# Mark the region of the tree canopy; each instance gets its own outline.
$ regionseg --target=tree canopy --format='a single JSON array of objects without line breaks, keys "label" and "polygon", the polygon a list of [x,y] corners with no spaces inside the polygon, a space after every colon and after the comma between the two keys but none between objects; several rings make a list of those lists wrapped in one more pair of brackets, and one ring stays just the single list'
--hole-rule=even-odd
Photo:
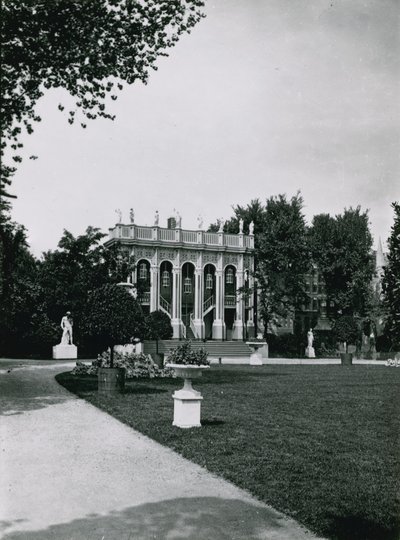
[{"label": "tree canopy", "polygon": [[85,333],[94,340],[99,348],[110,347],[111,354],[110,358],[111,360],[110,364],[113,368],[113,351],[114,345],[128,343],[134,338],[142,338],[145,331],[145,326],[143,313],[140,305],[130,292],[118,285],[105,285],[93,291],[89,296],[85,311],[85,315],[82,325]]},{"label": "tree canopy", "polygon": [[400,205],[397,201],[392,204],[394,212],[394,222],[391,230],[391,234],[388,240],[388,245],[387,264],[384,269],[384,273],[382,285],[384,303],[387,314],[387,317],[385,329],[392,343],[392,345],[397,351],[400,346]]},{"label": "tree canopy", "polygon": [[[1,120],[1,155],[10,144],[15,164],[22,160],[17,151],[22,145],[20,138],[23,129],[32,134],[34,122],[41,120],[34,110],[38,100],[48,88],[65,88],[73,97],[76,105],[68,113],[68,120],[71,124],[78,119],[85,128],[85,119],[94,119],[98,117],[113,118],[107,110],[108,99],[115,100],[124,83],[131,84],[137,81],[147,82],[150,70],[158,69],[155,63],[158,57],[167,55],[166,51],[175,45],[182,33],[189,32],[202,16],[202,0],[12,0],[5,0],[2,4],[1,31],[2,38],[1,57],[1,81],[2,87]],[[4,196],[15,168],[2,162],[0,193]],[[60,103],[59,110],[64,108]]]},{"label": "tree canopy", "polygon": [[333,217],[326,214],[319,214],[314,217],[310,231],[310,246],[313,260],[317,266],[325,282],[330,318],[335,319],[342,315],[353,315],[362,317],[366,315],[370,307],[372,290],[371,284],[374,273],[374,266],[372,250],[372,237],[369,227],[368,211],[362,212],[360,207],[345,209],[343,213]]}]

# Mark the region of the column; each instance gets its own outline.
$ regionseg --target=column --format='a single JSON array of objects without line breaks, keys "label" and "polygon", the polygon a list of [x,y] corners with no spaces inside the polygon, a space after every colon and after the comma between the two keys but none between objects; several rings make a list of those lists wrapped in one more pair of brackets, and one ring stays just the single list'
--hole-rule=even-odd
[{"label": "column", "polygon": [[216,307],[215,309],[216,317],[213,322],[212,331],[212,335],[213,339],[219,340],[223,340],[225,336],[224,311],[224,292],[223,271],[217,269],[216,274]]},{"label": "column", "polygon": [[182,328],[183,324],[181,318],[181,270],[178,268],[173,268],[172,273],[173,286],[172,295],[172,316],[171,323],[173,330],[173,339],[180,339],[183,334]]},{"label": "column", "polygon": [[159,294],[159,271],[158,266],[151,266],[150,273],[150,312],[158,310]]},{"label": "column", "polygon": [[249,287],[251,291],[249,298],[248,320],[247,321],[247,335],[248,339],[255,337],[254,312],[254,279],[250,274],[249,276]]},{"label": "column", "polygon": [[235,320],[233,325],[233,329],[232,340],[243,340],[243,324],[244,306],[243,295],[237,292],[243,286],[244,282],[244,273],[241,271],[236,273],[236,313]]},{"label": "column", "polygon": [[195,294],[194,313],[193,324],[195,328],[196,332],[196,338],[203,339],[205,332],[205,327],[204,322],[202,318],[202,313],[204,282],[204,274],[202,270],[196,268],[194,276],[195,280]]}]

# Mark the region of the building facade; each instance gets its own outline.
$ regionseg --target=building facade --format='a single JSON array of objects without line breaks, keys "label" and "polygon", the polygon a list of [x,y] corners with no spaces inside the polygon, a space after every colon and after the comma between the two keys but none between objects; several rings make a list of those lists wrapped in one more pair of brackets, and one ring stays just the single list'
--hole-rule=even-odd
[{"label": "building facade", "polygon": [[202,230],[186,230],[181,228],[180,219],[169,218],[167,228],[159,227],[157,212],[154,226],[139,226],[134,223],[127,225],[120,223],[109,230],[109,238],[105,245],[111,245],[118,242],[127,256],[135,258],[135,270],[131,277],[131,282],[136,285],[139,300],[144,310],[149,312],[161,310],[171,318],[174,339],[190,338],[194,339],[239,340],[254,337],[254,307],[252,295],[245,293],[253,287],[254,257],[254,235],[239,234],[213,233]]}]

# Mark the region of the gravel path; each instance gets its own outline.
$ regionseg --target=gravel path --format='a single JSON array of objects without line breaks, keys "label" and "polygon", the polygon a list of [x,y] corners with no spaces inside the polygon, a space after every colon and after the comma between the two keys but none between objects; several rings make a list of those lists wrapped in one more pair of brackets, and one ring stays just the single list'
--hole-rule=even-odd
[{"label": "gravel path", "polygon": [[304,540],[316,537],[289,518],[256,500],[247,493],[190,462],[66,391],[54,381],[54,374],[71,369],[71,363],[56,362],[38,366],[33,363],[19,364],[0,360],[0,537],[9,540],[176,540],[180,539],[201,540]]}]

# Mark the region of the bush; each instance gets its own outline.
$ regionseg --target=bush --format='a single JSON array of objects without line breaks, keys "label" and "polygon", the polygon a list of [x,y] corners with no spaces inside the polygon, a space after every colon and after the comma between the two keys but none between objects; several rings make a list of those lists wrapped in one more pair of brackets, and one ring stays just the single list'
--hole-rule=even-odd
[{"label": "bush", "polygon": [[[125,368],[125,375],[127,379],[142,378],[169,377],[174,377],[173,369],[167,368],[160,369],[153,361],[150,356],[142,353],[138,354],[132,353],[122,353],[114,352],[114,357],[113,366]],[[98,369],[105,367],[109,368],[111,364],[110,353],[104,351],[96,360],[92,361],[92,365],[86,365],[78,361],[75,368],[70,372],[74,375],[97,375]]]},{"label": "bush", "polygon": [[304,355],[304,351],[306,346],[306,342],[302,347],[301,338],[294,334],[281,334],[283,335],[268,334],[267,339],[269,350],[270,356],[280,357],[295,358]]},{"label": "bush", "polygon": [[146,328],[145,339],[152,340],[167,339],[171,339],[173,335],[173,330],[170,317],[165,313],[160,310],[150,313],[146,318]]},{"label": "bush", "polygon": [[210,363],[207,357],[208,355],[207,351],[203,348],[195,350],[192,348],[192,344],[189,340],[184,343],[178,346],[170,351],[168,357],[168,363],[174,364],[191,365],[209,365]]},{"label": "bush", "polygon": [[[356,344],[358,340],[359,332],[359,328],[357,323],[355,319],[351,316],[342,316],[333,323],[332,332],[335,336],[338,341],[342,343],[351,344]],[[346,350],[347,353],[347,347]]]}]

